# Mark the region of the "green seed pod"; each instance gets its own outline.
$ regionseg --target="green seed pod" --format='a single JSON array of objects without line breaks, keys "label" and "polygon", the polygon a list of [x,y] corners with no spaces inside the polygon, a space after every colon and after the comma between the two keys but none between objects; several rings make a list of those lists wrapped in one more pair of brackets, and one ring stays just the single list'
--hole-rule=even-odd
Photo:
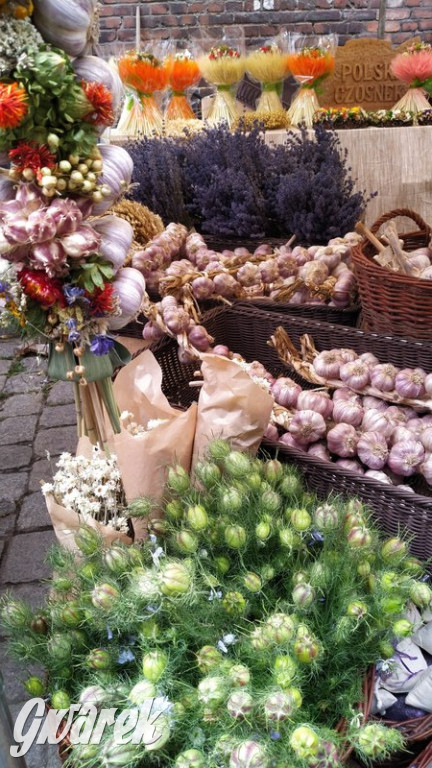
[{"label": "green seed pod", "polygon": [[261,489],[261,478],[258,472],[251,472],[245,479],[245,483],[250,491],[256,492]]},{"label": "green seed pod", "polygon": [[202,505],[195,505],[190,507],[189,507],[186,514],[188,522],[192,529],[196,531],[202,531],[206,529],[209,525],[209,521],[207,513],[205,509]]},{"label": "green seed pod", "polygon": [[70,659],[72,649],[72,645],[68,635],[61,633],[54,633],[49,640],[47,646],[48,652],[55,661],[63,662]]},{"label": "green seed pod", "polygon": [[142,669],[144,677],[148,680],[154,683],[159,681],[164,673],[168,663],[168,656],[162,651],[152,651],[144,655],[142,663]]},{"label": "green seed pod", "polygon": [[245,609],[246,605],[246,601],[241,593],[237,591],[230,591],[232,592],[227,592],[225,596],[222,601],[222,606],[226,613],[233,615],[240,615]]},{"label": "green seed pod", "polygon": [[260,578],[257,573],[251,572],[247,572],[243,579],[243,583],[246,588],[250,591],[254,593],[259,592],[262,588],[262,582]]},{"label": "green seed pod", "polygon": [[297,497],[301,494],[303,489],[302,484],[300,480],[296,475],[287,473],[283,478],[279,486],[279,490],[285,498],[290,498]]},{"label": "green seed pod", "polygon": [[227,709],[230,716],[238,720],[242,720],[249,717],[254,707],[254,701],[250,693],[246,691],[234,691],[229,695],[227,702]]},{"label": "green seed pod", "polygon": [[64,709],[68,709],[71,705],[71,700],[67,692],[62,690],[58,690],[52,694],[51,699],[51,704],[53,708],[59,710]]},{"label": "green seed pod", "polygon": [[222,575],[226,574],[230,570],[231,564],[228,558],[224,556],[219,556],[215,558],[214,562],[217,569],[219,573],[223,574]]},{"label": "green seed pod", "polygon": [[188,749],[178,755],[176,759],[174,764],[175,768],[204,768],[207,762],[205,757],[203,753],[196,749]]},{"label": "green seed pod", "polygon": [[225,471],[232,477],[241,479],[251,471],[251,464],[249,456],[238,451],[231,451],[224,459],[223,463]]},{"label": "green seed pod", "polygon": [[308,726],[298,726],[292,733],[289,740],[290,745],[297,756],[301,759],[310,762],[315,756],[317,754],[320,742],[316,733]]},{"label": "green seed pod", "polygon": [[230,754],[229,768],[268,768],[270,762],[264,747],[256,741],[250,740],[245,740],[236,746]]},{"label": "green seed pod", "polygon": [[368,607],[366,603],[360,600],[356,600],[349,603],[346,611],[347,615],[355,618],[360,619],[364,618],[368,613]]},{"label": "green seed pod", "polygon": [[33,697],[43,697],[45,693],[45,685],[39,677],[35,676],[31,676],[24,682],[24,686],[29,695]]},{"label": "green seed pod", "polygon": [[316,597],[315,591],[311,585],[307,583],[302,582],[295,586],[292,592],[292,599],[295,605],[303,609],[307,609],[313,605],[315,601]]},{"label": "green seed pod", "polygon": [[255,534],[257,538],[261,541],[265,541],[271,536],[272,530],[270,523],[264,520],[262,520],[256,525],[255,530]]},{"label": "green seed pod", "polygon": [[85,555],[91,555],[98,551],[101,545],[101,540],[100,536],[95,529],[89,526],[81,526],[75,535],[74,538],[75,543],[79,550]]},{"label": "green seed pod", "polygon": [[220,665],[222,661],[222,655],[215,646],[206,645],[199,650],[196,655],[197,660],[197,664],[200,670],[205,673],[209,672]]},{"label": "green seed pod", "polygon": [[136,745],[131,743],[123,744],[116,743],[115,739],[111,739],[105,743],[102,752],[102,761],[100,764],[107,768],[128,768],[133,765],[136,765],[138,760],[142,755],[142,744]]},{"label": "green seed pod", "polygon": [[265,623],[264,632],[267,638],[272,642],[278,644],[284,644],[290,641],[294,637],[295,625],[293,619],[289,614],[281,613],[275,613],[268,617]]},{"label": "green seed pod", "polygon": [[2,605],[0,613],[3,625],[8,628],[15,629],[26,629],[29,627],[31,619],[31,614],[28,608],[22,601],[12,600],[7,597],[7,601]]},{"label": "green seed pod", "polygon": [[222,440],[214,440],[209,444],[208,449],[209,454],[214,460],[218,461],[222,460],[228,456],[230,452],[230,448],[229,444]]},{"label": "green seed pod", "polygon": [[195,466],[195,474],[204,487],[204,488],[209,489],[214,487],[220,483],[221,477],[221,472],[217,464],[212,462],[198,462]]},{"label": "green seed pod", "polygon": [[147,699],[153,699],[157,695],[157,691],[155,685],[148,680],[142,680],[135,684],[128,694],[128,699],[135,705],[139,706],[145,703]]},{"label": "green seed pod", "polygon": [[202,679],[199,683],[197,688],[198,692],[198,699],[200,703],[212,709],[216,708],[224,702],[228,688],[227,680],[225,678],[218,676],[209,676]]},{"label": "green seed pod", "polygon": [[174,520],[177,521],[182,519],[184,514],[184,510],[182,505],[179,500],[172,500],[166,504],[165,508],[165,512],[167,516],[170,520]]},{"label": "green seed pod", "polygon": [[292,698],[285,692],[276,692],[271,694],[265,699],[264,706],[264,712],[266,719],[272,722],[282,722],[290,718],[295,707],[295,704]]},{"label": "green seed pod", "polygon": [[65,624],[69,627],[75,627],[79,625],[84,619],[84,615],[82,611],[76,602],[69,602],[61,611],[59,615],[59,619]]},{"label": "green seed pod", "polygon": [[337,529],[339,527],[340,521],[338,510],[330,504],[324,504],[316,509],[313,515],[314,523],[317,529],[321,531],[329,531]]},{"label": "green seed pod", "polygon": [[235,488],[228,488],[221,493],[220,504],[221,512],[230,515],[235,514],[240,511],[242,507],[245,502],[244,496]]},{"label": "green seed pod", "polygon": [[161,592],[165,595],[173,598],[185,595],[190,590],[192,583],[191,575],[185,564],[180,562],[167,562],[160,570],[160,576]]},{"label": "green seed pod", "polygon": [[431,604],[432,600],[432,591],[429,586],[425,583],[421,582],[413,582],[410,587],[409,594],[412,601],[416,605],[421,608],[427,608]]},{"label": "green seed pod", "polygon": [[278,460],[274,459],[267,461],[264,465],[264,475],[267,480],[273,484],[277,483],[283,479],[284,473],[284,468],[282,464]]},{"label": "green seed pod", "polygon": [[397,638],[402,638],[409,637],[413,634],[414,630],[414,625],[409,621],[405,619],[401,619],[393,623],[392,628],[393,635]]},{"label": "green seed pod", "polygon": [[238,686],[242,687],[250,683],[251,676],[248,667],[242,664],[235,664],[228,669],[228,675],[234,686]]},{"label": "green seed pod", "polygon": [[48,625],[45,616],[39,614],[35,615],[31,623],[31,630],[39,635],[46,635],[48,632]]},{"label": "green seed pod", "polygon": [[110,654],[105,650],[100,648],[96,648],[91,651],[88,655],[86,661],[87,665],[92,669],[101,670],[106,670],[110,669],[112,665],[111,660]]},{"label": "green seed pod", "polygon": [[118,588],[112,584],[107,583],[103,583],[95,586],[91,594],[91,600],[93,605],[97,608],[107,611],[111,610],[119,598],[120,596],[120,592]]},{"label": "green seed pod", "polygon": [[392,564],[397,564],[406,556],[408,549],[407,544],[399,538],[390,538],[381,546],[381,554],[385,562]]},{"label": "green seed pod", "polygon": [[291,656],[285,655],[280,655],[275,658],[274,665],[275,681],[284,688],[288,687],[295,678],[298,673],[298,667],[296,661]]},{"label": "green seed pod", "polygon": [[175,492],[179,494],[183,494],[187,492],[190,488],[190,481],[188,473],[187,473],[180,464],[175,467],[170,467],[168,471],[167,486]]},{"label": "green seed pod", "polygon": [[52,584],[52,588],[57,592],[63,592],[67,593],[72,589],[73,585],[72,581],[69,579],[61,577],[62,578],[53,579]]},{"label": "green seed pod", "polygon": [[306,509],[295,509],[290,512],[290,520],[292,525],[295,530],[299,532],[303,532],[309,529],[312,523],[312,519],[310,515]]},{"label": "green seed pod", "polygon": [[371,532],[365,527],[356,526],[350,529],[348,533],[348,543],[351,548],[355,549],[366,548],[370,546],[372,542]]},{"label": "green seed pod", "polygon": [[281,506],[282,502],[282,498],[276,491],[272,490],[265,490],[261,495],[259,502],[260,509],[264,512],[273,515],[277,513]]},{"label": "green seed pod", "polygon": [[181,530],[175,534],[175,541],[178,548],[180,552],[187,554],[191,554],[197,551],[199,544],[197,537],[192,533],[186,530]]},{"label": "green seed pod", "polygon": [[228,546],[233,549],[239,549],[243,548],[246,542],[247,535],[245,528],[239,525],[230,525],[225,528],[224,534],[224,538],[227,545]]}]

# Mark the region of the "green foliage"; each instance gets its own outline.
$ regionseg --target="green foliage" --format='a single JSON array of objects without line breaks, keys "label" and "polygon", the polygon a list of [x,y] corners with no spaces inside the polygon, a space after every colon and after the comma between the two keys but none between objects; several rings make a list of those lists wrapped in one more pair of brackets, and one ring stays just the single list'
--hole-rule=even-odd
[{"label": "green foliage", "polygon": [[76,270],[71,273],[76,272],[76,277],[72,276],[72,281],[81,287],[86,289],[89,293],[93,293],[96,288],[103,288],[106,281],[111,280],[114,276],[114,271],[111,263],[101,258],[97,253],[88,258],[85,262],[79,264]]},{"label": "green foliage", "polygon": [[[392,640],[394,623],[401,618],[415,582],[405,546],[397,538],[383,544],[364,507],[358,502],[341,503],[336,497],[324,506],[304,490],[296,471],[275,461],[262,461],[237,453],[219,441],[211,446],[209,460],[198,464],[192,483],[180,466],[170,469],[164,502],[165,522],[153,516],[150,501],[134,502],[134,509],[149,511],[149,540],[129,548],[117,544],[105,551],[96,533],[85,528],[76,539],[83,558],[77,563],[71,553],[55,547],[49,560],[56,574],[47,604],[33,617],[24,604],[5,599],[1,610],[2,622],[10,630],[10,648],[21,660],[44,665],[50,698],[58,691],[75,703],[89,686],[97,685],[105,706],[127,709],[140,702],[139,691],[168,704],[169,739],[161,738],[160,747],[151,751],[142,745],[119,752],[108,736],[99,747],[98,757],[88,763],[80,746],[70,756],[70,766],[195,766],[247,768],[247,755],[255,750],[255,768],[290,765],[294,768],[338,766],[337,753],[345,737],[367,758],[384,756],[401,746],[401,736],[385,728],[366,731],[356,713],[365,671],[380,658],[380,646]],[[340,735],[335,729],[341,716],[347,718],[347,733]],[[197,763],[186,761],[183,752],[198,749]],[[30,679],[26,687],[34,689],[39,683]]]}]

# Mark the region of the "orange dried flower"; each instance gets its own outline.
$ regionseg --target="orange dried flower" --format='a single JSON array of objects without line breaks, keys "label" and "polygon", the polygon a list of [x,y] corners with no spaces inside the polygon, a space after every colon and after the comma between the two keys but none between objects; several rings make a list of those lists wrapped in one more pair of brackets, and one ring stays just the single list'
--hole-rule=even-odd
[{"label": "orange dried flower", "polygon": [[168,83],[169,73],[170,66],[168,62],[163,63],[151,54],[143,54],[131,52],[122,57],[118,62],[118,70],[121,78],[124,83],[129,86],[144,94],[151,94],[157,91],[165,89]]},{"label": "orange dried flower", "polygon": [[27,98],[27,92],[15,82],[10,84],[0,83],[0,129],[6,130],[15,128],[20,125],[28,111]]},{"label": "orange dried flower", "polygon": [[182,58],[184,59],[174,59],[171,70],[169,79],[169,83],[174,92],[182,92],[193,85],[198,82],[201,76],[198,64],[194,59]]},{"label": "orange dried flower", "polygon": [[112,94],[104,84],[96,82],[87,82],[83,80],[81,84],[86,97],[92,106],[92,111],[83,118],[87,122],[97,125],[110,125],[114,122],[113,99]]},{"label": "orange dried flower", "polygon": [[294,77],[303,77],[308,78],[308,82],[311,83],[330,74],[334,70],[335,60],[333,54],[323,52],[319,49],[304,49],[304,51],[288,54],[286,58],[287,67]]}]

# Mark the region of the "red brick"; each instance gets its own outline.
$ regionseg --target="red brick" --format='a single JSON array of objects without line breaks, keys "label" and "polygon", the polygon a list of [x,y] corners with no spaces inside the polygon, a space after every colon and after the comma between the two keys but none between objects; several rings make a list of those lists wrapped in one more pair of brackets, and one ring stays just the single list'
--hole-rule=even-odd
[{"label": "red brick", "polygon": [[432,18],[432,8],[421,8],[423,9],[413,10],[411,13],[411,18],[416,19]]},{"label": "red brick", "polygon": [[386,12],[386,19],[391,21],[392,20],[399,20],[407,18],[410,16],[410,11],[405,9],[388,9]]},{"label": "red brick", "polygon": [[385,23],[385,32],[393,32],[397,33],[399,31],[400,27],[400,25],[396,22],[398,21],[390,21]]},{"label": "red brick", "polygon": [[378,28],[378,22],[376,21],[370,21],[366,23],[365,27],[368,32],[372,32],[376,33]]},{"label": "red brick", "polygon": [[168,7],[166,4],[158,3],[152,3],[150,6],[150,11],[152,15],[161,15],[168,14]]}]

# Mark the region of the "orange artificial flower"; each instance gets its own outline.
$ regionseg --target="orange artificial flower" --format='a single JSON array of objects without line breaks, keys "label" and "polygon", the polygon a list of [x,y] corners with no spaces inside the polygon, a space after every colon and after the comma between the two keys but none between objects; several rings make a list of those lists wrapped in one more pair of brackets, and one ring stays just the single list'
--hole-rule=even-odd
[{"label": "orange artificial flower", "polygon": [[0,129],[6,130],[15,128],[19,126],[23,120],[28,110],[27,99],[27,94],[25,90],[18,85],[19,84],[15,82],[10,84],[0,83]]},{"label": "orange artificial flower", "polygon": [[174,92],[178,92],[181,93],[199,81],[201,76],[198,64],[194,59],[181,58],[173,60],[169,80],[169,84]]},{"label": "orange artificial flower", "polygon": [[146,94],[150,94],[165,89],[168,83],[170,65],[166,62],[162,62],[151,54],[140,54],[132,51],[121,58],[118,62],[118,70],[121,78],[125,85],[129,86],[141,93]]},{"label": "orange artificial flower", "polygon": [[286,58],[287,67],[294,77],[306,77],[312,82],[332,73],[334,69],[335,63],[334,55],[331,53],[326,53],[318,49],[305,49],[300,52],[288,54]]}]

